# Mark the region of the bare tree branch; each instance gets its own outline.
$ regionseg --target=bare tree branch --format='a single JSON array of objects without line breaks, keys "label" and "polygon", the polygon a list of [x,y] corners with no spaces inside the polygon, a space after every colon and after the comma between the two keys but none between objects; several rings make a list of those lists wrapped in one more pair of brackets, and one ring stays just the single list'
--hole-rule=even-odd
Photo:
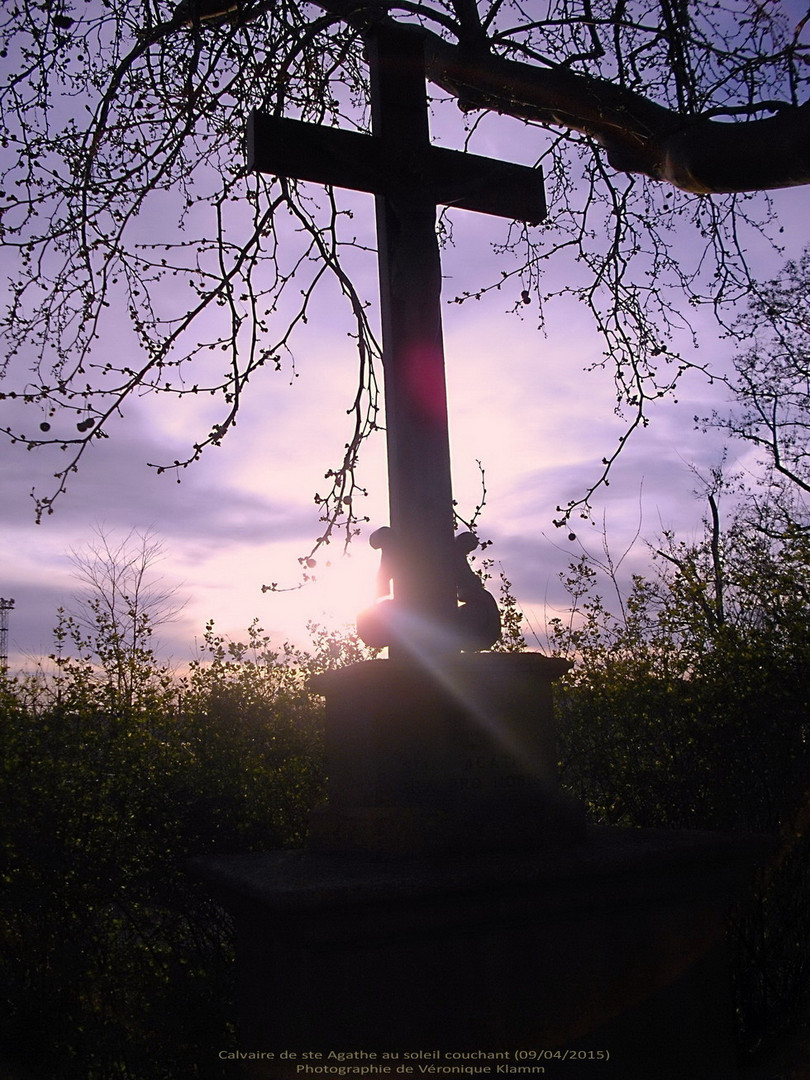
[{"label": "bare tree branch", "polygon": [[[757,286],[746,260],[746,235],[777,233],[768,206],[741,193],[810,182],[807,19],[794,24],[754,0],[691,4],[660,0],[641,9],[624,0],[556,0],[539,11],[508,0],[399,0],[387,5],[356,0],[185,0],[179,5],[158,0],[58,0],[50,5],[8,5],[0,15],[4,69],[0,85],[0,120],[5,130],[0,167],[0,238],[13,265],[6,309],[0,316],[8,416],[0,430],[29,446],[63,446],[66,456],[53,492],[38,496],[38,513],[49,512],[88,447],[98,445],[134,393],[211,394],[221,401],[220,417],[182,460],[155,465],[180,470],[232,429],[248,380],[262,366],[284,370],[320,283],[331,276],[344,297],[358,355],[357,394],[349,395],[350,435],[319,504],[325,516],[321,542],[355,529],[356,462],[362,440],[376,428],[375,341],[365,298],[353,287],[346,257],[360,246],[335,199],[246,177],[240,145],[247,115],[254,108],[366,131],[368,118],[363,33],[387,17],[423,28],[430,79],[466,111],[496,111],[522,120],[548,179],[553,217],[544,229],[512,228],[496,252],[504,262],[500,277],[454,299],[463,304],[505,284],[515,284],[518,314],[535,300],[541,328],[544,306],[558,296],[576,296],[590,311],[606,345],[601,364],[613,364],[617,411],[627,410],[628,432],[646,425],[648,403],[673,391],[688,362],[678,351],[677,338],[691,339],[689,305],[710,302],[718,312]],[[169,199],[180,209],[170,235],[143,239],[143,222]],[[131,328],[125,357],[111,360],[97,356],[111,322]],[[590,280],[547,286],[546,267],[560,261],[586,271]],[[607,452],[593,488],[561,512],[564,521],[607,479],[616,449]],[[690,267],[673,241],[687,230],[702,246]],[[170,310],[168,286],[182,283],[190,298]],[[281,224],[281,210],[298,224],[293,239]],[[780,445],[780,465],[794,469]]]}]

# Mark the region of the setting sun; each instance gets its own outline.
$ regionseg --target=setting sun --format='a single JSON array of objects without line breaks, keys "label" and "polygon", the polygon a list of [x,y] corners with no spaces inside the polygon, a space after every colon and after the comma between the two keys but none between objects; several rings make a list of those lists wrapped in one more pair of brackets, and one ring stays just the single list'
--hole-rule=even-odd
[{"label": "setting sun", "polygon": [[351,555],[321,562],[319,559],[310,571],[313,580],[295,593],[295,605],[304,619],[324,620],[339,625],[354,624],[357,614],[375,601],[375,580],[380,556],[360,543]]}]

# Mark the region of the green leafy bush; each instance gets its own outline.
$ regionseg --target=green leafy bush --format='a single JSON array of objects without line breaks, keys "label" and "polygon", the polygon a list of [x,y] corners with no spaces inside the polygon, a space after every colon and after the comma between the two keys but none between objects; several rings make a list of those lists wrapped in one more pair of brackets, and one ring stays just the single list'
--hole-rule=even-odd
[{"label": "green leafy bush", "polygon": [[202,651],[183,680],[173,679],[151,654],[149,625],[144,624],[126,661],[127,679],[120,680],[121,655],[104,614],[98,611],[97,634],[87,637],[70,617],[61,617],[58,641],[72,640],[77,657],[56,657],[57,675],[32,694],[30,685],[6,680],[0,695],[2,754],[1,799],[9,811],[2,816],[3,879],[0,981],[4,1002],[2,1032],[5,1060],[37,1080],[177,1080],[220,1076],[222,1065],[215,1053],[232,1040],[231,939],[227,916],[185,870],[191,856],[277,848],[302,842],[310,809],[322,796],[321,705],[306,692],[306,676],[353,647],[316,629],[316,649],[309,655],[285,646],[277,653],[255,624],[246,644],[227,643],[208,626]]},{"label": "green leafy bush", "polygon": [[[776,535],[752,526],[749,503],[722,530],[715,512],[703,538],[688,544],[666,535],[648,577],[635,576],[625,597],[587,557],[570,568],[567,580],[573,615],[550,625],[553,649],[576,660],[575,667],[560,685],[558,696],[563,783],[587,805],[594,822],[637,827],[689,828],[770,833],[780,838],[778,854],[761,873],[754,892],[732,925],[741,1038],[748,1049],[768,1043],[799,1018],[810,990],[810,685],[810,532],[793,523]],[[617,611],[611,613],[602,597],[608,587],[615,592]]]}]

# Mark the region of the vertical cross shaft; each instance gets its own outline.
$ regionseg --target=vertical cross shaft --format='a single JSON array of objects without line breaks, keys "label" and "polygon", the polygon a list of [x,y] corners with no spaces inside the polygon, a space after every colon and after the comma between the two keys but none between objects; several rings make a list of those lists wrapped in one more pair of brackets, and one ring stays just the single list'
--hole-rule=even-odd
[{"label": "vertical cross shaft", "polygon": [[408,622],[407,639],[434,638],[442,626],[449,626],[457,607],[453,554],[453,525],[451,471],[441,314],[441,267],[437,236],[435,195],[428,178],[419,175],[419,163],[427,160],[429,137],[422,40],[417,36],[387,33],[383,27],[369,40],[373,134],[382,140],[391,169],[385,191],[376,195],[389,485],[390,521],[396,544],[396,606]]}]

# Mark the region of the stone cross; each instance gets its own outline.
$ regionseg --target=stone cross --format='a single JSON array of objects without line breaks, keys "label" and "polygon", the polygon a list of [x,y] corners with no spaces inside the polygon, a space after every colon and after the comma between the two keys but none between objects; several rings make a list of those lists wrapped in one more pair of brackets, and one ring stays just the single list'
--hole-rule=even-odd
[{"label": "stone cross", "polygon": [[248,132],[248,163],[251,170],[374,193],[376,197],[391,536],[396,552],[391,559],[395,607],[407,627],[397,640],[407,650],[441,648],[443,632],[451,648],[459,648],[453,634],[458,608],[458,549],[454,543],[452,490],[441,316],[441,269],[436,227],[436,204],[457,207],[537,224],[546,215],[542,174],[535,169],[433,146],[429,138],[423,38],[418,29],[384,23],[368,35],[367,52],[370,67],[372,135],[258,113],[252,114]]}]

